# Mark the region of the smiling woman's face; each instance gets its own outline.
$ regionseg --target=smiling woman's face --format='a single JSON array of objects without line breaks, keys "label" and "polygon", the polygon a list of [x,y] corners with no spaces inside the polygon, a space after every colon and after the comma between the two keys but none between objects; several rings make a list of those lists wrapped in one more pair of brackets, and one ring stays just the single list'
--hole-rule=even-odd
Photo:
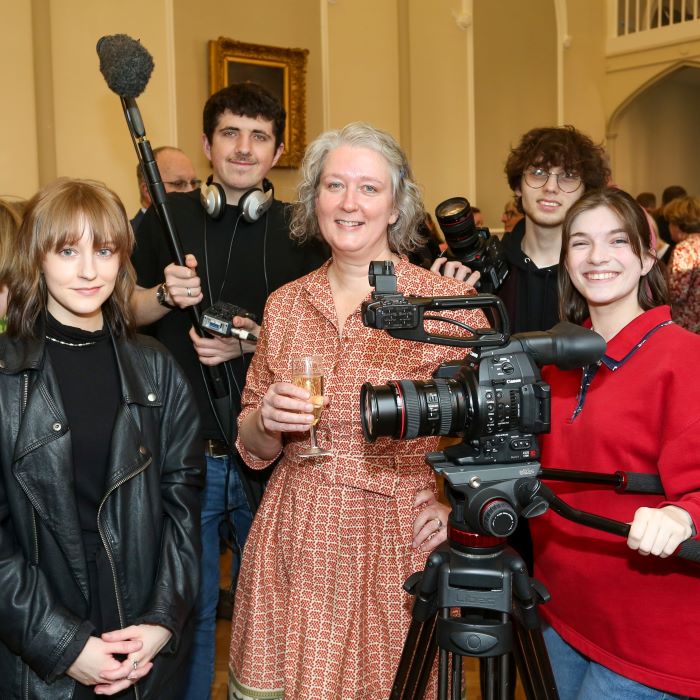
[{"label": "smiling woman's face", "polygon": [[654,263],[654,258],[647,253],[642,261],[633,249],[628,232],[615,212],[605,206],[599,206],[592,209],[583,211],[575,217],[571,223],[565,265],[573,284],[587,302],[590,307],[606,307],[612,310],[619,310],[632,318],[642,311],[638,301],[638,290],[641,278],[648,273]]},{"label": "smiling woman's face", "polygon": [[360,260],[387,259],[391,254],[389,250],[387,228],[399,218],[394,206],[389,167],[383,156],[370,148],[341,145],[327,155],[320,181],[316,201],[316,213],[321,234],[331,248],[335,257],[340,256]]}]

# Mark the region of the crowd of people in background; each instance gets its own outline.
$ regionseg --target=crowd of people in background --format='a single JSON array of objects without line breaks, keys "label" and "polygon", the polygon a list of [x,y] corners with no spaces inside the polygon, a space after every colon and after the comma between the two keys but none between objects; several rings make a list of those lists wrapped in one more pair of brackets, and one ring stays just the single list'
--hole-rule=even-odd
[{"label": "crowd of people in background", "polygon": [[[123,698],[207,700],[213,682],[221,542],[234,549],[230,588],[237,591],[232,617],[229,691],[231,700],[379,700],[387,697],[410,620],[410,598],[401,585],[447,537],[449,513],[423,456],[437,447],[437,438],[364,440],[357,406],[361,385],[396,379],[428,380],[440,361],[462,359],[464,350],[397,339],[363,324],[360,307],[372,291],[367,274],[371,260],[392,261],[401,292],[420,296],[476,294],[480,273],[448,255],[401,145],[386,132],[360,122],[319,135],[306,149],[295,203],[277,201],[269,175],[284,150],[285,111],[261,85],[233,84],[209,97],[203,109],[203,149],[213,171],[203,184],[187,154],[170,145],[153,151],[185,257],[183,266],[173,261],[141,167],[137,167],[140,209],[130,222],[118,197],[100,182],[64,179],[48,184],[25,204],[0,201],[0,576],[0,696],[68,700],[102,694]],[[681,541],[697,535],[700,512],[698,373],[673,360],[673,352],[700,355],[700,268],[700,199],[677,186],[632,197],[613,185],[605,149],[572,126],[532,128],[507,153],[504,172],[513,196],[504,205],[498,237],[509,274],[496,292],[506,305],[511,333],[546,331],[562,319],[593,329],[608,343],[600,363],[573,370],[544,369],[552,390],[552,432],[543,439],[542,466],[610,472],[624,467],[660,477],[666,496],[618,500],[587,484],[564,492],[575,506],[633,524],[626,541],[547,516],[535,519],[532,536],[524,518],[509,542],[554,595],[545,610],[545,635],[561,699],[700,697],[700,679],[685,649],[698,647],[700,580],[687,564],[670,556]],[[237,304],[226,338],[193,328],[192,308],[208,309],[222,302]],[[313,355],[324,369],[322,401],[294,382],[293,363],[300,354]],[[680,606],[687,623],[661,651],[655,641]],[[480,310],[456,313],[472,332],[488,323]],[[306,455],[311,424],[322,456]],[[474,226],[484,227],[488,217],[472,205]]]}]

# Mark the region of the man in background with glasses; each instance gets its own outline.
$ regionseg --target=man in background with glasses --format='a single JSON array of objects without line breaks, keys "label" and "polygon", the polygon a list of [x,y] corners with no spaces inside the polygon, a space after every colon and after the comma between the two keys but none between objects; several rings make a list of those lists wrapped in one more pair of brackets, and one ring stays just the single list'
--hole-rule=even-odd
[{"label": "man in background with glasses", "polygon": [[499,292],[509,312],[512,333],[547,330],[558,322],[557,270],[560,255],[562,225],[569,208],[588,190],[604,187],[610,179],[610,171],[604,149],[572,126],[535,128],[523,135],[519,144],[511,150],[505,168],[508,181],[514,193],[517,205],[526,217],[511,231],[502,238],[509,265],[509,274]]},{"label": "man in background with glasses", "polygon": [[[201,181],[196,176],[194,167],[189,157],[179,148],[168,146],[157,147],[153,152],[166,193],[175,192],[187,192],[197,189],[201,186]],[[136,164],[136,171],[140,197],[140,210],[131,221],[132,228],[136,233],[146,211],[151,204],[151,199],[146,182],[140,164]]]}]

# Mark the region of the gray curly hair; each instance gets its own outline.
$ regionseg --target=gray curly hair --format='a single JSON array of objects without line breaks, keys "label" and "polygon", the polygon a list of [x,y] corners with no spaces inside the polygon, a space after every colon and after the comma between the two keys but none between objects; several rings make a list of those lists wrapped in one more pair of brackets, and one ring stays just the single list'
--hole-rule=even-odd
[{"label": "gray curly hair", "polygon": [[341,129],[324,132],[307,147],[301,167],[301,180],[297,190],[297,201],[294,205],[290,227],[290,235],[300,243],[321,237],[316,212],[316,199],[325,161],[329,153],[342,145],[366,148],[376,151],[384,157],[388,165],[391,179],[394,206],[398,214],[398,220],[387,228],[389,248],[396,254],[405,254],[419,246],[425,240],[420,228],[425,219],[425,212],[419,186],[415,183],[410,166],[403,151],[392,135],[365,123],[353,122]]}]

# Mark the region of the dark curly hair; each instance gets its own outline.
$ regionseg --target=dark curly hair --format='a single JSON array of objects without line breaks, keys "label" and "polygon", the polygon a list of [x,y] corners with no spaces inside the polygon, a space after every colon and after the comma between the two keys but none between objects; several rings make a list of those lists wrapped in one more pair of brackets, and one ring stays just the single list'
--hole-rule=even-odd
[{"label": "dark curly hair", "polygon": [[283,142],[286,122],[286,112],[276,97],[260,85],[250,82],[229,85],[210,96],[204,107],[203,114],[203,131],[207,139],[211,144],[220,117],[224,112],[229,111],[235,115],[249,117],[255,119],[259,117],[272,122],[276,149]]},{"label": "dark curly hair", "polygon": [[[602,145],[597,145],[587,136],[569,124],[562,127],[545,127],[532,129],[523,135],[519,144],[511,150],[505,166],[505,171],[510,187],[514,191],[520,187],[524,171],[531,165],[540,165],[548,168],[559,167],[578,174],[583,181],[584,191],[603,188],[609,181],[611,174],[606,153]],[[521,197],[516,196],[516,202],[521,212]]]}]

